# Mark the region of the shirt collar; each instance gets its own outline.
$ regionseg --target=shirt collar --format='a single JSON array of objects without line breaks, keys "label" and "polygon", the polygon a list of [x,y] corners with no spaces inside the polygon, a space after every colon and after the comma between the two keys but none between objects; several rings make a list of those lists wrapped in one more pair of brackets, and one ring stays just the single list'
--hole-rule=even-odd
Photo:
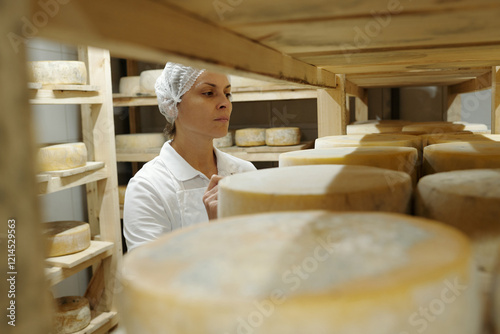
[{"label": "shirt collar", "polygon": [[171,141],[167,141],[163,146],[160,153],[160,157],[165,164],[172,173],[177,180],[182,181],[186,181],[194,178],[198,176],[205,177],[202,173],[195,169],[180,156],[170,144]]}]

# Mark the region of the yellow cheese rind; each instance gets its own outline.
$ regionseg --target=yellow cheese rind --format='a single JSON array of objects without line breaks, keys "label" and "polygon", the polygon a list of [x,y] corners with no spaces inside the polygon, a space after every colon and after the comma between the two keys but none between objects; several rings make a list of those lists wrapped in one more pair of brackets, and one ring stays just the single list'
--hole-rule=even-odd
[{"label": "yellow cheese rind", "polygon": [[500,168],[500,143],[470,142],[456,142],[452,143],[446,143],[430,145],[424,148],[423,159],[423,175],[456,170],[495,168]]},{"label": "yellow cheese rind", "polygon": [[440,221],[455,227],[467,234],[472,239],[477,264],[480,270],[492,274],[500,251],[500,169],[474,169],[439,173],[423,177],[419,182],[416,193],[416,215]]},{"label": "yellow cheese rind", "polygon": [[88,223],[77,221],[56,221],[42,224],[45,235],[48,241],[48,257],[62,256],[79,252],[88,248],[91,240],[90,227]]},{"label": "yellow cheese rind", "polygon": [[87,162],[87,150],[84,143],[69,143],[65,144],[61,144],[48,146],[40,148],[38,152],[38,168],[40,172],[50,171],[54,171],[70,169],[85,166]]},{"label": "yellow cheese rind", "polygon": [[500,135],[476,134],[470,134],[466,133],[464,134],[446,134],[429,136],[426,141],[428,145],[445,143],[462,142],[480,142],[491,143],[500,142]]},{"label": "yellow cheese rind", "polygon": [[73,333],[81,330],[85,328],[90,324],[91,317],[89,301],[85,297],[75,296],[66,296],[55,299],[56,307],[54,318],[54,325],[56,334],[60,334]]},{"label": "yellow cheese rind", "polygon": [[364,134],[360,135],[350,135],[328,136],[315,139],[315,148],[318,149],[340,147],[350,147],[373,146],[391,146],[410,147],[414,147],[419,151],[421,148],[421,141],[419,137],[410,135],[400,134]]},{"label": "yellow cheese rind", "polygon": [[388,133],[401,132],[404,126],[404,123],[400,123],[394,122],[396,123],[375,123],[355,124],[351,124],[347,125],[346,132],[348,135],[355,134],[363,134],[384,133]]},{"label": "yellow cheese rind", "polygon": [[272,128],[266,129],[265,135],[265,139],[266,145],[271,146],[285,146],[296,145],[300,144],[301,134],[299,127],[282,127],[280,128]]},{"label": "yellow cheese rind", "polygon": [[126,77],[121,77],[120,79],[119,86],[119,90],[120,94],[131,96],[133,96],[137,95],[141,93],[140,76],[128,76]]},{"label": "yellow cheese rind", "polygon": [[136,134],[124,134],[116,135],[115,138],[116,146],[117,150],[143,150],[153,148],[161,148],[166,140],[162,133],[138,133]]},{"label": "yellow cheese rind", "polygon": [[156,81],[161,75],[163,71],[163,70],[159,69],[157,70],[150,70],[142,71],[140,74],[140,93],[145,94],[154,95],[156,94],[155,89],[155,85]]},{"label": "yellow cheese rind", "polygon": [[85,85],[87,82],[87,70],[84,62],[78,61],[30,61],[28,64],[28,80],[31,82],[35,82],[43,84],[49,84],[57,85],[55,84],[70,85]]},{"label": "yellow cheese rind", "polygon": [[294,166],[283,168],[273,168],[232,175],[224,178],[218,183],[218,217],[225,217],[262,212],[325,209],[336,211],[379,211],[408,213],[412,194],[412,182],[410,177],[407,173],[372,167],[361,166],[329,165],[310,165],[308,166]]},{"label": "yellow cheese rind", "polygon": [[458,124],[450,122],[421,122],[405,125],[402,129],[403,132],[422,132],[431,134],[436,133],[452,132],[467,131],[465,124]]},{"label": "yellow cheese rind", "polygon": [[[460,232],[441,224],[404,215],[376,213],[334,213],[326,211],[274,213],[234,217],[172,233],[138,249],[125,257],[121,279],[123,286],[119,304],[127,333],[192,333],[215,334],[225,333],[360,334],[412,333],[425,328],[426,334],[479,334],[481,310],[469,242]],[[425,320],[422,310],[427,311],[434,321]]]},{"label": "yellow cheese rind", "polygon": [[237,146],[247,147],[256,146],[261,146],[266,144],[266,129],[260,128],[246,128],[244,129],[239,129],[235,131],[235,142]]}]

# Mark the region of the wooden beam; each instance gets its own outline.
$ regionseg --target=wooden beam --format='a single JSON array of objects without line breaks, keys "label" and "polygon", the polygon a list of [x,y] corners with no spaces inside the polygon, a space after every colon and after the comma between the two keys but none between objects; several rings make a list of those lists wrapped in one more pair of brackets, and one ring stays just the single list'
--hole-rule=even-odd
[{"label": "wooden beam", "polygon": [[486,73],[475,78],[459,84],[453,85],[449,87],[449,93],[454,94],[459,94],[477,91],[485,89],[491,88],[492,82],[492,75],[491,71]]},{"label": "wooden beam", "polygon": [[32,115],[28,100],[26,64],[26,55],[23,43],[18,44],[17,36],[22,35],[23,22],[20,18],[30,17],[30,1],[22,0],[0,2],[0,57],[0,145],[2,152],[0,156],[0,227],[0,248],[2,278],[0,282],[0,306],[3,314],[0,326],[0,333],[30,333],[39,334],[52,332],[52,308],[53,302],[50,297],[49,286],[44,273],[44,259],[46,252],[46,241],[42,234],[41,215],[35,175],[36,171],[36,147],[32,124]]},{"label": "wooden beam", "polygon": [[346,128],[348,121],[348,116],[346,108],[346,92],[345,77],[344,75],[340,75],[337,81],[338,85],[337,89],[322,90],[318,90],[318,98],[317,102],[318,114],[318,137],[321,137],[333,135],[346,135]]},{"label": "wooden beam", "polygon": [[[223,71],[238,75],[250,75],[256,78],[268,78],[293,82],[316,87],[332,88],[336,86],[334,74],[298,60],[254,41],[201,19],[160,1],[146,0],[140,2],[132,0],[75,0],[59,7],[59,13],[50,19],[47,25],[40,32],[42,36],[65,42],[99,46],[110,50],[114,55],[159,63],[163,63],[168,60],[182,62],[189,65],[200,66],[212,70]],[[33,0],[33,7],[38,8],[38,2]]]},{"label": "wooden beam", "polygon": [[500,134],[500,66],[496,66],[492,68],[492,113],[491,122],[492,120],[491,129],[492,133]]}]

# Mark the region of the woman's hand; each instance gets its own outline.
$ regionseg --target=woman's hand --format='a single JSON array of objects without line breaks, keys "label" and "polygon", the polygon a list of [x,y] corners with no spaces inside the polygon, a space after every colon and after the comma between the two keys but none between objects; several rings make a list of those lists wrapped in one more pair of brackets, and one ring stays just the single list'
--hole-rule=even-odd
[{"label": "woman's hand", "polygon": [[214,174],[211,178],[209,184],[205,193],[203,196],[203,202],[205,206],[209,219],[210,220],[217,219],[218,195],[218,184],[222,177]]}]

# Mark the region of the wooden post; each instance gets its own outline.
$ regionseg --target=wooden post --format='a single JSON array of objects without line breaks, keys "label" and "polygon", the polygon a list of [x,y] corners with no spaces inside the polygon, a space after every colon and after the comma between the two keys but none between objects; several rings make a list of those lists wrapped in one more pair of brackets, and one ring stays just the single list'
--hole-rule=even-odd
[{"label": "wooden post", "polygon": [[23,23],[21,19],[30,17],[30,1],[23,0],[0,1],[0,70],[0,226],[0,267],[1,271],[0,288],[0,307],[3,315],[0,324],[0,333],[30,333],[39,334],[52,332],[52,308],[49,286],[44,273],[45,241],[41,232],[41,220],[39,202],[37,197],[36,168],[34,134],[32,130],[32,116],[28,100],[26,61],[24,42],[27,36],[23,36]]},{"label": "wooden post", "polygon": [[317,102],[318,114],[318,137],[322,137],[332,135],[345,135],[348,118],[346,107],[346,94],[345,75],[337,75],[337,89],[322,89],[318,90],[318,98]]},{"label": "wooden post", "polygon": [[364,95],[367,96],[363,99],[359,97],[355,97],[355,116],[357,121],[363,121],[368,120],[368,101],[367,94]]},{"label": "wooden post", "polygon": [[445,120],[450,122],[457,121],[461,121],[461,95],[452,91],[451,87],[447,87],[447,91],[446,100],[447,101],[446,108],[446,118]]},{"label": "wooden post", "polygon": [[492,105],[491,128],[491,132],[495,134],[500,134],[500,65],[492,68]]}]

